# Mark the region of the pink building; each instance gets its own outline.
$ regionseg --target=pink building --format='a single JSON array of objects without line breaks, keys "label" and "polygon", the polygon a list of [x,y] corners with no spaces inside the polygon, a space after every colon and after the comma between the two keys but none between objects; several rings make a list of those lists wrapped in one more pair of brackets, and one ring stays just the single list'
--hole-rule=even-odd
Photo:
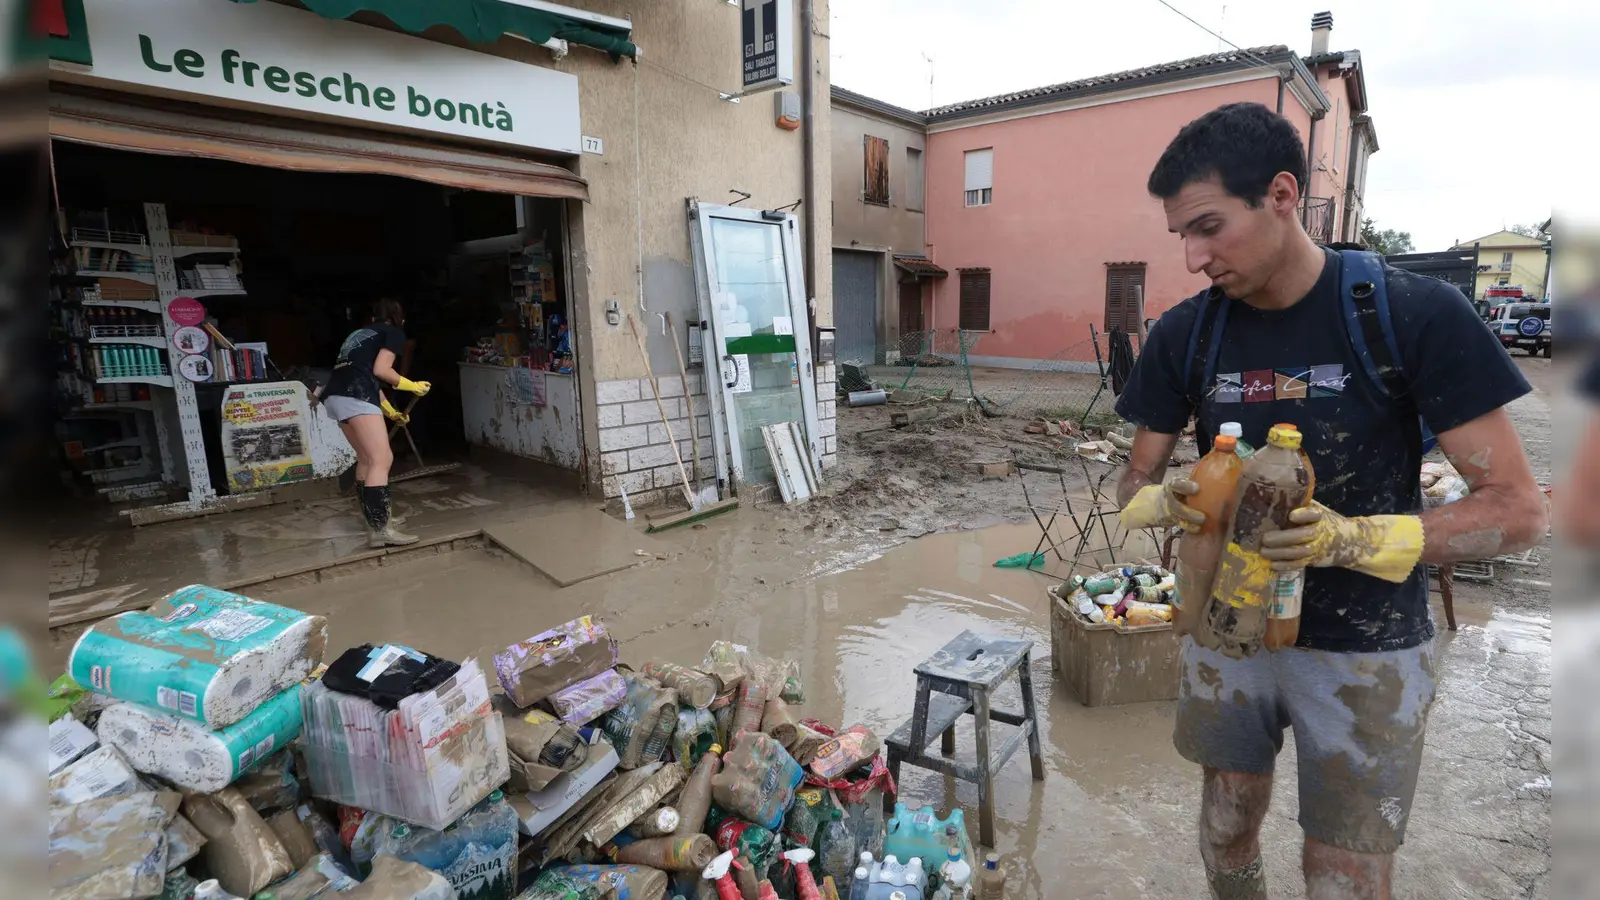
[{"label": "pink building", "polygon": [[1206,278],[1187,272],[1180,240],[1168,232],[1161,205],[1146,192],[1146,178],[1165,146],[1184,124],[1218,106],[1239,101],[1256,101],[1281,112],[1294,123],[1307,143],[1312,172],[1301,214],[1309,232],[1321,242],[1357,239],[1367,158],[1376,149],[1358,52],[1328,52],[1331,15],[1321,12],[1313,19],[1312,54],[1302,56],[1281,45],[1207,56],[941,107],[926,113],[926,255],[951,274],[923,293],[920,319],[929,330],[967,330],[968,354],[977,365],[1034,366],[1089,338],[1089,328],[1130,330],[1206,286]]}]

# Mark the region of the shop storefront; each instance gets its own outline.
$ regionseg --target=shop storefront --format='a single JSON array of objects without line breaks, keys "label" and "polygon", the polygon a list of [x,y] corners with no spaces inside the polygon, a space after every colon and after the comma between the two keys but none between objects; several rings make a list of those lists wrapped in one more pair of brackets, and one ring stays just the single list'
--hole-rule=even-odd
[{"label": "shop storefront", "polygon": [[[752,405],[739,395],[791,388],[767,417],[796,421],[817,475],[831,450],[831,371],[812,362],[809,315],[827,325],[827,311],[798,279],[801,250],[794,213],[747,211],[788,243],[780,296],[734,354],[749,322],[714,330],[718,316],[748,314],[732,288],[714,297],[695,287],[716,278],[717,248],[693,252],[684,198],[723,196],[725,179],[762,188],[764,205],[798,193],[798,142],[756,110],[704,95],[698,79],[638,64],[631,20],[530,0],[474,0],[459,4],[305,1],[303,9],[265,0],[64,0],[51,51],[50,130],[58,202],[52,313],[62,415],[56,431],[65,466],[110,498],[206,509],[224,498],[339,475],[353,458],[341,434],[308,397],[375,299],[398,298],[407,309],[405,375],[435,384],[415,410],[411,430],[432,458],[462,459],[481,451],[533,461],[609,497],[664,488],[665,449],[681,441],[685,463],[717,473],[718,494],[774,473],[756,447],[762,436],[729,416]],[[673,180],[646,172],[683,151],[646,153],[650,140],[744,151],[739,160],[678,163]],[[672,363],[663,313],[671,304],[688,369]],[[629,404],[651,401],[649,372],[667,398],[657,423]],[[712,10],[716,26],[737,28],[738,10]],[[729,40],[716,66],[737,65],[737,42]],[[675,205],[671,232],[646,224]]]}]

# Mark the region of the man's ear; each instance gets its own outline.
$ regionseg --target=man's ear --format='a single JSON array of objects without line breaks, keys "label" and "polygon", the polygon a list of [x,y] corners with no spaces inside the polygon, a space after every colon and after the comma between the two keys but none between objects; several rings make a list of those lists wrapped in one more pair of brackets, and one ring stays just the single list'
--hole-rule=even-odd
[{"label": "man's ear", "polygon": [[1276,213],[1291,216],[1295,215],[1300,199],[1300,188],[1297,179],[1288,172],[1279,172],[1270,183],[1267,192],[1267,201]]}]

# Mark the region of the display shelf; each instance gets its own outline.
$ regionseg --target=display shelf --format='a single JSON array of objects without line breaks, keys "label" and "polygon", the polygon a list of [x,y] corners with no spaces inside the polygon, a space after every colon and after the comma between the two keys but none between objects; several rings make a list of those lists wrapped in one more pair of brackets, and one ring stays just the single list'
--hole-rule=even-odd
[{"label": "display shelf", "polygon": [[75,240],[71,241],[71,247],[79,247],[111,250],[144,256],[151,256],[149,245],[134,244],[100,240]]},{"label": "display shelf", "polygon": [[167,349],[167,341],[165,337],[142,336],[128,336],[124,337],[91,337],[87,340],[92,344],[135,344],[163,349]]},{"label": "display shelf", "polygon": [[152,464],[147,458],[137,463],[125,466],[114,466],[98,469],[88,470],[83,473],[99,484],[103,484],[127,478],[147,476],[152,474]]},{"label": "display shelf", "polygon": [[172,251],[174,257],[182,257],[206,254],[237,254],[242,251],[236,246],[211,246],[185,245],[183,246],[173,246]]},{"label": "display shelf", "polygon": [[67,415],[84,416],[89,415],[100,416],[135,413],[141,411],[153,411],[153,403],[149,401],[123,401],[125,402],[88,403],[66,410]]},{"label": "display shelf", "polygon": [[246,289],[241,288],[179,288],[178,295],[192,297],[215,296],[243,296],[248,293]]},{"label": "display shelf", "polygon": [[134,383],[150,384],[169,388],[174,385],[171,375],[134,375],[132,376],[104,377],[92,379],[99,384]]},{"label": "display shelf", "polygon": [[80,269],[76,274],[80,277],[99,279],[108,278],[116,278],[140,282],[146,284],[155,285],[155,277],[154,273],[128,271],[96,270]]},{"label": "display shelf", "polygon": [[84,299],[80,301],[81,305],[88,307],[117,307],[130,308],[158,314],[162,312],[162,306],[160,301],[155,299],[144,300]]},{"label": "display shelf", "polygon": [[110,442],[91,447],[85,448],[84,452],[89,453],[113,449],[131,447],[144,447],[145,441],[139,437],[132,437]]}]

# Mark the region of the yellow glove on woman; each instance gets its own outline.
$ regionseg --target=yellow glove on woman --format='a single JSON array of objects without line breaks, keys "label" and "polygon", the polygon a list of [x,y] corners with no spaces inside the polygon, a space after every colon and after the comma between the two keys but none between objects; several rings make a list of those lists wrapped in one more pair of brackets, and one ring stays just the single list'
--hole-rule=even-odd
[{"label": "yellow glove on woman", "polygon": [[1198,492],[1198,485],[1189,479],[1177,479],[1164,485],[1148,485],[1140,489],[1121,511],[1120,522],[1127,529],[1160,528],[1182,525],[1187,530],[1192,530],[1205,522],[1205,514],[1186,505],[1184,499]]},{"label": "yellow glove on woman", "polygon": [[380,407],[385,417],[391,421],[401,425],[407,425],[411,418],[406,414],[399,411],[385,398],[380,400]]},{"label": "yellow glove on woman", "polygon": [[1291,522],[1299,527],[1269,533],[1263,536],[1261,556],[1271,562],[1275,571],[1292,571],[1309,566],[1346,568],[1394,583],[1404,582],[1420,561],[1424,546],[1424,535],[1420,516],[1384,515],[1364,517],[1346,517],[1313,501],[1311,506],[1293,511],[1290,515]]},{"label": "yellow glove on woman", "polygon": [[431,388],[431,383],[426,381],[415,382],[408,379],[403,376],[399,376],[399,380],[396,384],[397,389],[415,394],[420,397],[427,394]]}]

